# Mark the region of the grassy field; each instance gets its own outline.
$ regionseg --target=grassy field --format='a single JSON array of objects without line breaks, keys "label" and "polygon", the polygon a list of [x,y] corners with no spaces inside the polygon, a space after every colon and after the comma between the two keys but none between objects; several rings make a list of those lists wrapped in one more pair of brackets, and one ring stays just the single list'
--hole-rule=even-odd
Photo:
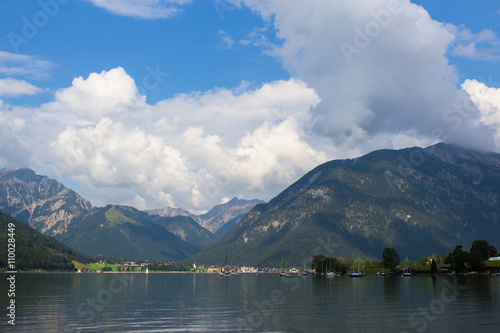
[{"label": "grassy field", "polygon": [[[118,271],[118,267],[122,265],[114,264],[105,264],[93,263],[86,265],[76,261],[73,261],[75,268],[79,269],[83,268],[87,268],[93,271],[99,271],[103,269],[105,267],[111,267],[112,269],[112,271]],[[140,269],[136,269],[135,271],[140,271]]]},{"label": "grassy field", "polygon": [[485,263],[488,268],[493,268],[500,269],[500,261],[496,260],[498,261],[486,261]]}]

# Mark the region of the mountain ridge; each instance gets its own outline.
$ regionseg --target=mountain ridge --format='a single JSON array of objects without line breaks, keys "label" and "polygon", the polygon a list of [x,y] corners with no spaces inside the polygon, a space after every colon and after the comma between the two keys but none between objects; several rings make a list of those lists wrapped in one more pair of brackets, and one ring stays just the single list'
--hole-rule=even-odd
[{"label": "mountain ridge", "polygon": [[50,236],[54,236],[66,232],[68,226],[75,217],[92,211],[93,207],[90,202],[58,182],[45,176],[37,175],[32,169],[22,168],[14,170],[5,168],[0,171],[0,209],[12,216],[28,224],[41,232]]},{"label": "mountain ridge", "polygon": [[[439,144],[426,148],[417,147],[398,150],[378,150],[354,159],[329,161],[313,169],[266,204],[255,206],[227,235],[190,259],[198,263],[220,264],[226,252],[241,259],[241,264],[249,265],[278,263],[285,258],[296,264],[316,254],[324,254],[348,257],[362,255],[368,258],[379,258],[384,247],[395,246],[404,255],[415,259],[433,252],[444,253],[452,251],[455,244],[469,243],[476,239],[491,238],[491,234],[500,234],[500,212],[497,204],[500,191],[500,154],[468,150],[447,144]],[[315,253],[318,247],[323,248],[323,253]],[[330,248],[324,249],[323,243],[330,243]],[[489,240],[496,245],[497,240]]]}]

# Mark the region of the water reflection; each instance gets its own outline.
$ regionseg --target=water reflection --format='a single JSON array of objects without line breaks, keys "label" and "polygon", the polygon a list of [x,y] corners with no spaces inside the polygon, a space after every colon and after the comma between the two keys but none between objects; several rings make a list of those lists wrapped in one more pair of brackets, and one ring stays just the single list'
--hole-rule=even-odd
[{"label": "water reflection", "polygon": [[[328,280],[312,277],[285,279],[269,274],[260,275],[246,274],[231,278],[219,278],[214,274],[156,274],[123,273],[119,274],[18,274],[16,300],[18,307],[15,331],[60,332],[64,331],[103,332],[191,331],[198,332],[272,331],[281,332],[374,331],[415,331],[424,327],[429,331],[467,330],[479,326],[487,331],[499,329],[500,277],[415,277],[411,278],[370,276],[362,279],[340,277]],[[3,319],[0,323],[0,331],[11,329]],[[4,278],[0,282],[1,290],[6,290],[7,284]],[[7,306],[2,296],[0,303],[2,307]]]}]

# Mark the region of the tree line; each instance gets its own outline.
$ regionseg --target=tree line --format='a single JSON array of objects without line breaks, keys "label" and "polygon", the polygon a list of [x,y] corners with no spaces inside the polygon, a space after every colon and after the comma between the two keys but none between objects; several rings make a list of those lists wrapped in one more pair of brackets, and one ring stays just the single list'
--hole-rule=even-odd
[{"label": "tree line", "polygon": [[[469,251],[465,251],[462,245],[457,245],[453,252],[446,254],[442,258],[434,254],[430,257],[421,257],[417,263],[419,266],[430,265],[430,269],[433,274],[438,272],[437,264],[445,264],[449,265],[449,269],[458,273],[469,270],[476,271],[480,271],[487,268],[485,261],[492,257],[500,256],[500,252],[495,247],[484,240],[477,240],[473,242]],[[375,268],[375,267],[393,270],[399,266],[408,268],[414,263],[406,258],[402,262],[398,253],[394,247],[386,247],[382,253],[382,261],[377,261],[363,260],[359,258],[351,260],[347,260],[343,258],[327,257],[320,255],[316,255],[312,262],[312,269],[319,273],[324,273],[329,271],[333,271],[345,274],[354,265],[357,270],[358,266]]]}]

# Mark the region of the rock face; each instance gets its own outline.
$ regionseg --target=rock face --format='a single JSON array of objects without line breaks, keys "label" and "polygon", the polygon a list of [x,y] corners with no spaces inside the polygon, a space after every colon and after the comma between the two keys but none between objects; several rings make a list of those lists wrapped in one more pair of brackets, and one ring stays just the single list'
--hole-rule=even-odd
[{"label": "rock face", "polygon": [[304,260],[318,254],[349,258],[360,256],[380,259],[384,247],[395,247],[401,256],[415,259],[435,253],[442,255],[453,250],[455,245],[461,244],[466,248],[475,240],[483,239],[498,247],[500,230],[500,154],[478,152],[444,144],[439,144],[425,149],[417,148],[376,151],[356,159],[331,161],[315,168],[268,203],[256,206],[232,229],[221,239],[191,259],[197,262],[211,264],[223,262],[226,252],[239,259],[239,264],[251,265],[278,263],[284,259],[301,267]]},{"label": "rock face", "polygon": [[178,208],[167,207],[165,208],[149,210],[145,211],[150,215],[154,216],[167,217],[172,217],[183,216],[190,217],[196,221],[200,220],[199,219],[196,215],[193,214],[188,211]]},{"label": "rock face", "polygon": [[16,170],[0,169],[0,209],[19,220],[28,224],[37,230],[49,236],[55,236],[67,231],[67,227],[73,219],[82,215],[90,212],[93,208],[90,202],[83,198],[75,192],[65,187],[58,182],[45,176],[36,175],[34,171],[27,169],[18,169]]},{"label": "rock face", "polygon": [[238,222],[248,211],[249,211],[258,204],[265,203],[264,201],[258,200],[247,200],[234,198],[227,203],[215,206],[214,208],[207,213],[199,216],[201,226],[214,233],[216,233],[220,229],[227,223],[236,218]]},{"label": "rock face", "polygon": [[143,212],[131,207],[110,205],[103,208],[93,208],[91,203],[60,183],[45,176],[38,175],[30,169],[0,169],[0,210],[31,226],[43,234],[53,237],[87,254],[121,257],[125,256],[136,259],[181,260],[198,252],[215,241],[218,237],[201,225],[211,226],[213,231],[233,218],[230,224],[235,224],[235,220],[240,218],[255,205],[250,201],[234,199],[228,203],[216,207],[203,217],[194,215],[185,210],[174,208],[166,208]]},{"label": "rock face", "polygon": [[147,211],[148,214],[153,216],[168,217],[179,217],[177,216],[189,217],[199,224],[202,227],[219,236],[224,235],[232,227],[249,211],[258,204],[265,203],[264,201],[258,200],[247,200],[235,198],[226,203],[214,207],[207,213],[200,215],[195,215],[182,209],[168,207],[161,209],[156,209]]}]

